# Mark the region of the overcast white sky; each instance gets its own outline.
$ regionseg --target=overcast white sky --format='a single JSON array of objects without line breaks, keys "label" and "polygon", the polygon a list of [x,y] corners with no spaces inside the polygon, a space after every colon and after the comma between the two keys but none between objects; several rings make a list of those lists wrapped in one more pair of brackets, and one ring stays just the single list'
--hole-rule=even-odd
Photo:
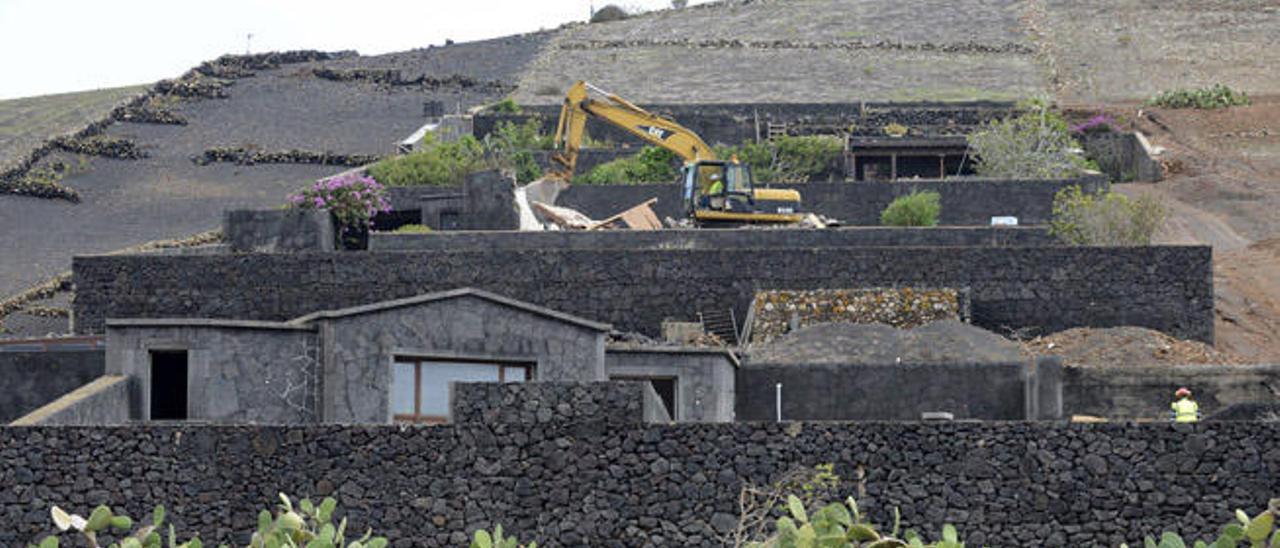
[{"label": "overcast white sky", "polygon": [[[227,53],[245,53],[247,34],[253,34],[249,49],[254,52],[296,49],[342,50],[351,48],[368,55],[443,44],[446,38],[460,42],[554,28],[565,22],[587,19],[593,5],[598,9],[609,0],[213,0],[0,0],[0,99],[146,83],[177,76],[202,61]],[[671,0],[620,0],[624,7],[646,9],[669,7]]]}]

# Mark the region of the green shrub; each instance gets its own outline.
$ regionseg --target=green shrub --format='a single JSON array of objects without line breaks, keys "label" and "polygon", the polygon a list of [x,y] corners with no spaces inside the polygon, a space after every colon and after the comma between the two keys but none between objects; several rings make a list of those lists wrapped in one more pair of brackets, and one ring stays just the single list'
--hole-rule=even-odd
[{"label": "green shrub", "polygon": [[939,193],[930,191],[915,191],[910,194],[898,197],[885,208],[881,215],[881,224],[886,226],[909,227],[919,227],[936,226],[941,209]]},{"label": "green shrub", "polygon": [[509,121],[500,122],[490,134],[485,137],[484,148],[494,164],[513,171],[518,183],[527,183],[541,178],[544,172],[532,154],[531,150],[546,150],[552,147],[554,138],[541,133],[541,118],[531,117],[520,125]]},{"label": "green shrub", "polygon": [[1126,246],[1135,245],[1149,245],[1153,236],[1167,217],[1167,210],[1158,200],[1147,194],[1132,200],[1121,194],[1109,191],[1099,191],[1094,194],[1084,193],[1077,184],[1057,192],[1053,205],[1053,217],[1050,224],[1051,233],[1066,243],[1074,245]]},{"label": "green shrub", "polygon": [[1071,178],[1090,169],[1077,141],[1072,137],[1067,123],[1062,117],[1051,111],[1044,102],[1032,101],[1020,105],[1024,112],[1020,115],[989,122],[980,130],[968,136],[970,154],[976,158],[975,170],[978,175],[989,177],[1029,179],[1050,179]]},{"label": "green shrub", "polygon": [[502,526],[499,524],[495,526],[492,534],[484,530],[478,530],[474,532],[473,539],[470,544],[470,548],[537,548],[537,542],[532,542],[526,545],[520,543],[515,537],[509,536],[504,536]]},{"label": "green shrub", "polygon": [[665,149],[654,147],[645,147],[638,153],[629,157],[619,158],[597,166],[589,173],[579,178],[579,182],[590,184],[629,184],[672,181],[678,177],[678,171],[674,166],[677,160],[675,154]]},{"label": "green shrub", "polygon": [[511,98],[506,98],[488,107],[489,112],[501,114],[519,114],[522,112],[522,108]]},{"label": "green shrub", "polygon": [[849,496],[844,504],[834,503],[819,508],[810,515],[809,510],[799,497],[790,494],[786,503],[786,515],[777,519],[775,535],[764,542],[747,544],[754,548],[906,548],[910,547],[927,548],[964,548],[956,528],[949,524],[944,525],[940,541],[928,544],[914,531],[905,531],[899,539],[900,525],[899,515],[896,509],[893,527],[888,533],[879,532],[861,513],[854,499]]},{"label": "green shrub", "polygon": [[[334,498],[327,498],[317,506],[306,499],[300,500],[297,509],[286,495],[279,494],[281,502],[274,515],[265,509],[259,514],[257,528],[252,535],[249,548],[279,547],[284,548],[316,547],[321,548],[385,548],[388,543],[386,538],[373,536],[369,530],[361,537],[347,542],[346,536],[347,522],[345,518],[336,526],[330,521],[338,503]],[[67,513],[57,506],[52,507],[51,514],[55,526],[60,532],[73,531],[80,536],[84,545],[97,548],[107,541],[105,535],[114,533],[117,541],[107,545],[111,548],[202,548],[202,543],[197,537],[179,545],[173,525],[167,527],[167,542],[162,536],[165,511],[163,506],[156,506],[149,522],[136,528],[133,519],[116,513],[104,505],[94,509],[88,518]],[[59,548],[60,542],[59,535],[44,537],[38,545],[28,545],[29,548]]]},{"label": "green shrub", "polygon": [[839,138],[831,136],[782,136],[772,142],[758,143],[745,143],[736,147],[716,147],[717,156],[726,160],[736,155],[740,161],[750,166],[755,180],[766,182],[778,182],[787,181],[806,182],[828,171],[830,167],[838,161],[843,152],[843,143]]},{"label": "green shrub", "polygon": [[[1236,548],[1242,542],[1253,548],[1280,547],[1280,530],[1275,529],[1276,516],[1280,513],[1280,499],[1271,499],[1266,510],[1251,519],[1243,510],[1236,509],[1236,518],[1239,523],[1230,523],[1222,528],[1220,535],[1211,542],[1196,540],[1192,545],[1197,548]],[[1189,545],[1178,534],[1171,532],[1164,532],[1158,541],[1150,536],[1144,537],[1144,547],[1149,548],[1184,548]],[[1126,544],[1121,544],[1121,548],[1128,548]]]},{"label": "green shrub", "polygon": [[1146,105],[1170,108],[1187,108],[1210,109],[1248,105],[1252,102],[1245,92],[1236,91],[1225,85],[1217,84],[1211,87],[1196,89],[1185,89],[1166,91],[1157,95],[1146,101]]},{"label": "green shrub", "polygon": [[432,229],[427,226],[419,224],[405,224],[393,230],[393,233],[406,234],[422,234],[431,233]]},{"label": "green shrub", "polygon": [[490,165],[486,162],[484,146],[472,136],[464,136],[456,142],[448,143],[439,143],[433,135],[429,134],[423,139],[422,147],[413,153],[380,161],[369,168],[369,174],[377,181],[388,186],[432,185],[437,186],[460,185],[468,174],[481,170]]}]

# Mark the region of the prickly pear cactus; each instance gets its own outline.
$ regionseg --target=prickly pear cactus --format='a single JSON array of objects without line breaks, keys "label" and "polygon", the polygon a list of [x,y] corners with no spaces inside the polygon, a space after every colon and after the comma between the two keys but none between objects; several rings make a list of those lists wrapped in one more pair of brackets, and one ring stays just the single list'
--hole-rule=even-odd
[{"label": "prickly pear cactus", "polygon": [[385,537],[372,537],[372,531],[368,530],[360,538],[347,542],[345,538],[347,525],[345,517],[336,527],[331,521],[338,502],[332,498],[326,498],[317,506],[308,499],[300,500],[296,508],[288,496],[282,493],[278,496],[281,501],[274,516],[267,509],[259,513],[258,526],[251,539],[250,548],[384,548],[389,543]]},{"label": "prickly pear cactus", "polygon": [[502,526],[496,525],[492,534],[484,530],[479,530],[475,531],[472,542],[470,544],[470,548],[537,548],[537,542],[532,542],[527,545],[520,544],[514,536],[504,536]]},{"label": "prickly pear cactus", "polygon": [[[150,523],[130,532],[134,527],[134,521],[126,515],[116,514],[107,506],[102,505],[95,508],[87,518],[74,514],[70,514],[57,506],[51,507],[51,514],[55,527],[62,533],[73,531],[79,534],[90,548],[100,548],[99,537],[114,531],[118,536],[116,541],[109,544],[109,548],[159,548],[163,546],[160,532],[164,523],[165,511],[163,506],[158,506],[154,509]],[[173,548],[203,548],[198,538],[194,538],[184,543],[177,543],[175,533],[171,524],[168,531],[168,547]],[[27,548],[59,548],[60,541],[57,535],[43,538],[38,546],[31,545]]]},{"label": "prickly pear cactus", "polygon": [[964,544],[959,541],[956,529],[949,524],[944,527],[941,541],[927,545],[915,532],[907,531],[902,538],[898,538],[900,523],[896,510],[892,532],[885,534],[877,531],[874,526],[865,520],[853,498],[848,498],[844,504],[832,503],[809,515],[803,503],[798,497],[790,495],[787,502],[788,515],[777,519],[777,535],[763,543],[753,544],[753,548],[819,548],[963,548]]}]

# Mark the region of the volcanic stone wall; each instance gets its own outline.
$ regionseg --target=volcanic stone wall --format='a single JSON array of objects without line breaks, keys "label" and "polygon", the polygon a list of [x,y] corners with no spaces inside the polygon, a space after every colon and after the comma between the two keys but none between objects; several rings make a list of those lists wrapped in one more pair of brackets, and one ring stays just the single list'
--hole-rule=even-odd
[{"label": "volcanic stone wall", "polygon": [[203,541],[246,545],[259,510],[275,506],[277,492],[314,497],[335,496],[353,531],[370,528],[407,546],[464,546],[468,532],[501,523],[506,531],[547,546],[715,546],[735,526],[741,483],[766,484],[787,470],[830,462],[842,480],[838,496],[853,495],[876,523],[889,523],[891,508],[900,507],[903,525],[936,537],[943,523],[956,523],[968,545],[1000,547],[1132,545],[1164,529],[1201,537],[1217,533],[1236,507],[1259,513],[1280,489],[1280,423],[1127,424],[973,423],[763,423],[606,426],[596,422],[500,425],[404,426],[161,426],[93,428],[62,427],[0,428],[0,546],[19,546],[53,530],[48,511],[53,503],[83,514],[96,504],[109,504],[137,518],[161,502],[183,536],[198,533]]},{"label": "volcanic stone wall", "polygon": [[[912,135],[964,135],[983,122],[1008,115],[1013,107],[1011,103],[990,102],[942,103],[761,103],[648,105],[643,107],[654,113],[672,118],[696,133],[706,142],[735,145],[768,137],[768,124],[783,124],[790,135],[852,133],[856,135],[884,136],[884,127],[892,122],[906,126]],[[478,139],[487,136],[501,122],[521,124],[533,116],[541,120],[544,134],[554,134],[561,106],[557,105],[524,106],[521,114],[482,113],[474,118],[474,134]],[[601,120],[588,119],[587,131],[593,139],[616,143],[643,143],[640,139]]]},{"label": "volcanic stone wall", "polygon": [[941,228],[857,227],[835,229],[785,230],[679,229],[656,231],[555,231],[533,232],[503,231],[436,231],[424,234],[402,233],[371,233],[370,250],[435,251],[495,249],[527,250],[548,249],[705,249],[779,247],[785,248],[879,246],[901,247],[914,246],[1045,246],[1060,245],[1045,227],[947,227]]},{"label": "volcanic stone wall", "polygon": [[[988,226],[993,216],[1016,216],[1021,225],[1043,225],[1051,221],[1053,196],[1064,188],[1077,184],[1087,194],[1110,186],[1104,177],[1085,177],[1077,179],[1043,181],[964,179],[879,182],[778,184],[770,187],[796,189],[802,195],[802,210],[817,213],[837,219],[850,226],[880,226],[880,214],[895,198],[916,191],[936,191],[941,197],[940,225]],[[603,219],[653,198],[659,199],[653,208],[658,217],[685,218],[685,210],[680,187],[674,183],[631,185],[573,185],[558,197],[556,204],[578,210],[592,218]],[[396,210],[422,209],[426,221],[435,217],[425,214],[446,196],[452,196],[450,207],[461,210],[463,199],[458,190],[435,187],[398,187],[389,189],[389,199]]]},{"label": "volcanic stone wall", "polygon": [[611,425],[621,425],[645,422],[644,392],[653,390],[647,383],[607,381],[588,383],[529,382],[525,383],[450,383],[451,421],[456,424],[545,424],[555,422],[599,422]]},{"label": "volcanic stone wall", "polygon": [[105,369],[105,356],[103,350],[85,350],[81,351],[36,352],[0,352],[0,378],[3,382],[3,388],[0,392],[0,424],[5,424],[34,410],[89,382],[103,374]]},{"label": "volcanic stone wall", "polygon": [[1188,246],[1122,247],[983,248],[971,247],[858,247],[739,249],[468,250],[427,252],[378,252],[157,256],[82,256],[73,260],[76,327],[83,332],[101,332],[104,318],[194,317],[284,320],[319,310],[358,305],[470,286],[656,337],[664,318],[695,318],[698,312],[734,310],[742,318],[757,290],[912,286],[970,288],[973,323],[991,330],[1043,333],[1081,326],[1137,325],[1207,342],[1213,341],[1213,306],[1211,248]]},{"label": "volcanic stone wall", "polygon": [[[936,191],[941,197],[940,225],[989,225],[993,216],[1016,216],[1022,225],[1047,224],[1052,217],[1052,202],[1057,191],[1072,185],[1080,185],[1083,191],[1090,192],[1110,186],[1104,178],[1093,177],[1058,181],[1024,181],[971,179],[880,182],[778,184],[771,187],[796,189],[802,195],[802,210],[817,213],[840,220],[847,225],[878,226],[882,212],[895,198],[917,191]],[[560,195],[556,204],[576,209],[593,218],[605,218],[654,197],[659,198],[654,211],[660,217],[684,218],[684,208],[680,187],[674,184],[647,185],[575,185]]]}]

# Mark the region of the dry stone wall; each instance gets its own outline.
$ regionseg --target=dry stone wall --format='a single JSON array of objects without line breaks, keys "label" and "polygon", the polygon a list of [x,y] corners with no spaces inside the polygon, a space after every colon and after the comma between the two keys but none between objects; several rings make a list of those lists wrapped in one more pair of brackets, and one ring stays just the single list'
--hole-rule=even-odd
[{"label": "dry stone wall", "polygon": [[788,290],[763,291],[755,295],[749,313],[750,337],[752,343],[764,343],[795,328],[818,323],[838,322],[843,323],[879,323],[901,328],[910,328],[941,319],[969,319],[967,292],[949,288],[906,288],[826,289],[800,291]]},{"label": "dry stone wall", "polygon": [[483,250],[223,255],[77,257],[73,260],[76,328],[83,332],[101,332],[104,318],[209,317],[239,319],[286,320],[318,310],[357,305],[470,286],[655,337],[664,318],[693,319],[699,311],[734,309],[740,318],[757,291],[904,286],[970,288],[973,324],[1001,332],[1013,330],[1031,334],[1082,326],[1138,325],[1205,342],[1213,340],[1213,292],[1210,247],[1155,246],[1151,247],[1054,247],[1050,248],[904,247],[743,248],[656,250],[645,249]]},{"label": "dry stone wall", "polygon": [[277,492],[313,497],[334,496],[354,529],[371,528],[405,546],[463,546],[468,532],[501,523],[505,530],[547,546],[714,546],[736,523],[739,488],[743,483],[766,484],[787,470],[829,462],[843,480],[839,492],[855,496],[875,521],[888,524],[892,507],[900,507],[904,526],[936,534],[944,522],[957,523],[968,545],[998,548],[1038,546],[1114,546],[1165,530],[1200,536],[1216,534],[1238,507],[1258,513],[1280,489],[1280,423],[1250,423],[1183,425],[1004,423],[778,423],[651,425],[521,424],[516,425],[267,427],[182,425],[98,428],[52,427],[0,428],[0,546],[19,546],[51,531],[49,505],[84,511],[96,504],[111,504],[136,517],[163,503],[178,530],[206,541],[246,545],[258,511],[273,506]]}]

